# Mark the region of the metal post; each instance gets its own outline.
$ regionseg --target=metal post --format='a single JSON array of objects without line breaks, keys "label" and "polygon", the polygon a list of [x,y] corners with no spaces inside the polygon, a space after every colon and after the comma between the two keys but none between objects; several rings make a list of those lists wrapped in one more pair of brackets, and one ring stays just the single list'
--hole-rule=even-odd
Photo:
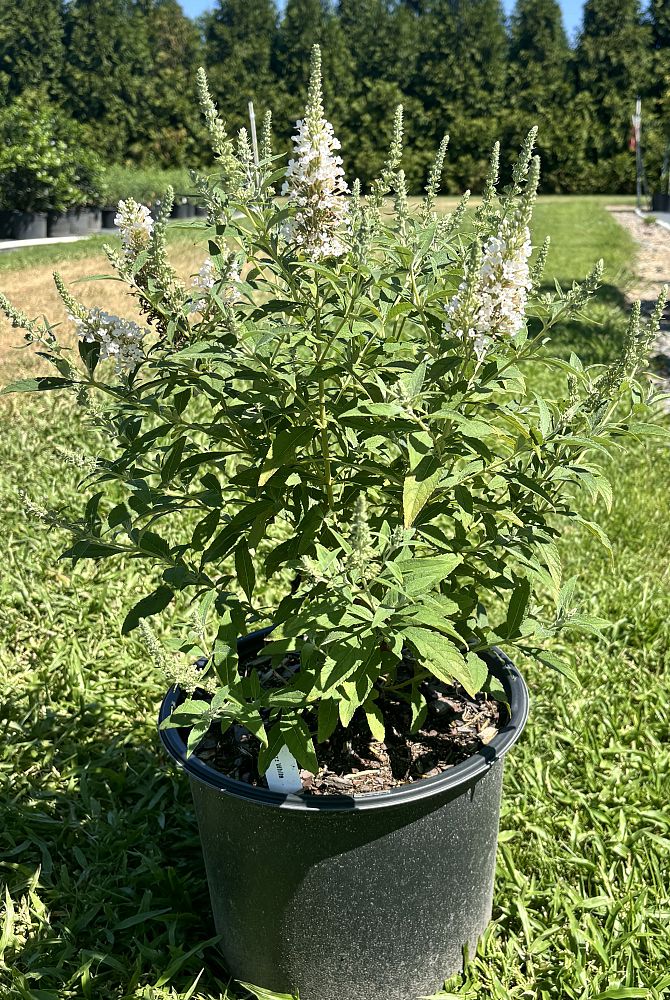
[{"label": "metal post", "polygon": [[252,147],[255,167],[259,167],[259,157],[257,137],[255,114],[254,110],[253,101],[249,101],[248,106]]}]

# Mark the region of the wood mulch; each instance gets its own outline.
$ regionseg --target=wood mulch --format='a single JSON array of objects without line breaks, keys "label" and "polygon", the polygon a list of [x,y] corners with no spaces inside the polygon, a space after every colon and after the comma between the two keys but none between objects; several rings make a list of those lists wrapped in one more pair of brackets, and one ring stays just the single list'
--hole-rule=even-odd
[{"label": "wood mulch", "polygon": [[[506,705],[483,693],[471,699],[460,686],[433,681],[424,685],[423,692],[428,702],[428,711],[424,725],[416,734],[410,736],[411,710],[405,702],[380,695],[378,703],[382,710],[386,726],[385,739],[381,742],[373,738],[363,712],[357,711],[348,729],[339,725],[330,739],[317,745],[319,772],[300,771],[304,795],[347,795],[385,791],[436,775],[466,759],[491,741],[507,719]],[[195,754],[204,762],[225,775],[258,787],[268,787],[265,778],[259,775],[257,764],[260,745],[258,739],[241,726],[233,726],[222,735],[219,724],[214,723],[198,747]]]}]

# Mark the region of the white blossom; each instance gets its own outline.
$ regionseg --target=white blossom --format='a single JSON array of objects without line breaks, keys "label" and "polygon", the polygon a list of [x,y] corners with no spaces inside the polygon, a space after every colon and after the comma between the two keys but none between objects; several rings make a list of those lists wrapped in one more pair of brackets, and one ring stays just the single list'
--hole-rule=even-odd
[{"label": "white blossom", "polygon": [[523,327],[528,293],[532,287],[528,260],[532,251],[529,231],[527,226],[520,230],[506,219],[496,236],[490,237],[484,246],[480,264],[474,285],[466,277],[446,307],[447,319],[444,330],[461,338],[472,340],[477,360],[483,360],[494,337],[513,337]]},{"label": "white blossom", "polygon": [[138,203],[132,199],[119,201],[114,223],[120,230],[123,247],[126,257],[134,257],[148,246],[154,226],[154,221],[147,206]]},{"label": "white blossom", "polygon": [[204,295],[199,295],[190,302],[189,312],[203,312],[207,306],[206,294],[217,282],[222,284],[218,290],[219,298],[227,305],[232,306],[239,298],[238,290],[235,286],[236,282],[240,281],[240,268],[237,259],[231,255],[224,272],[218,274],[213,260],[209,257],[205,259],[198,273],[192,280],[192,288],[205,293]]},{"label": "white blossom", "polygon": [[340,142],[334,135],[333,126],[324,118],[321,94],[320,53],[317,46],[313,49],[309,99],[304,119],[297,121],[293,142],[295,155],[288,163],[282,195],[288,195],[288,204],[296,210],[281,231],[286,240],[301,250],[312,260],[341,256],[346,248],[340,236],[347,209],[346,203],[342,197],[348,190],[340,157],[336,152],[340,147]]},{"label": "white blossom", "polygon": [[142,349],[142,341],[148,332],[133,321],[121,318],[94,306],[85,317],[72,315],[68,316],[75,324],[79,338],[88,343],[100,343],[100,360],[114,358],[117,372],[127,371],[144,359],[145,355]]}]

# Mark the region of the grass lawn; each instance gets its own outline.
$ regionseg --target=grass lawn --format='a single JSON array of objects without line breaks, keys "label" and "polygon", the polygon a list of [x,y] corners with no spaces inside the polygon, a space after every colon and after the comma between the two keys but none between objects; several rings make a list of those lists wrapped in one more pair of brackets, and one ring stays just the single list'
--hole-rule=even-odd
[{"label": "grass lawn", "polygon": [[[76,569],[55,560],[65,540],[43,527],[33,506],[24,507],[19,491],[25,490],[35,505],[66,506],[77,494],[78,416],[67,400],[11,395],[0,400],[0,716],[4,721],[0,761],[0,880],[6,884],[0,917],[0,996],[9,1000],[188,1000],[231,1000],[245,995],[228,978],[217,956],[195,820],[186,780],[173,772],[159,751],[154,722],[162,687],[135,639],[120,640],[120,621],[135,598],[130,568],[120,585],[112,565]],[[451,980],[441,998],[591,1000],[670,997],[670,523],[667,500],[670,463],[666,444],[636,446],[613,470],[617,499],[610,515],[599,512],[613,541],[614,563],[592,538],[576,532],[562,544],[566,575],[580,574],[579,601],[613,623],[606,640],[576,638],[575,665],[582,684],[578,689],[532,663],[523,664],[531,688],[532,714],[524,738],[508,758],[493,922],[464,976]],[[559,335],[565,349],[578,349],[585,361],[603,359],[615,352],[624,320],[621,288],[634,252],[628,236],[604,210],[605,199],[545,199],[536,210],[536,235],[553,234],[549,270],[564,283],[581,276],[600,255],[607,259],[604,291],[590,311],[590,329],[565,328]],[[51,267],[43,258],[20,270],[0,258],[0,284],[28,313],[36,313]],[[206,251],[192,247],[192,235],[175,234],[172,251],[185,274]],[[77,245],[61,264],[69,279],[100,270],[100,258],[81,256]],[[27,353],[7,353],[8,330],[0,331],[6,374],[35,365]],[[87,297],[113,303],[117,286],[97,283],[87,287]]]}]

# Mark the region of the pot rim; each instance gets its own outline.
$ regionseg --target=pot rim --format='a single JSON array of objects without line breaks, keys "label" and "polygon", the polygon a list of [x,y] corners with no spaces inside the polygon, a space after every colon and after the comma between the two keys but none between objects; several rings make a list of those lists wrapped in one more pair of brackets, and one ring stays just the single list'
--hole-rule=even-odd
[{"label": "pot rim", "polygon": [[[171,687],[161,703],[158,720],[158,733],[163,747],[178,767],[186,771],[191,779],[217,791],[255,804],[299,811],[336,812],[368,810],[403,805],[449,792],[460,791],[480,778],[507,753],[520,737],[527,721],[529,710],[529,693],[523,677],[508,656],[496,646],[480,654],[493,674],[501,681],[509,700],[510,713],[509,720],[490,742],[465,760],[433,777],[418,780],[390,790],[349,795],[302,796],[298,793],[286,794],[271,791],[227,776],[200,760],[194,753],[186,757],[186,744],[179,729],[161,729],[160,725],[185,697],[176,685]],[[241,640],[240,645],[261,635],[256,633]],[[263,629],[263,638],[272,629]]]}]

